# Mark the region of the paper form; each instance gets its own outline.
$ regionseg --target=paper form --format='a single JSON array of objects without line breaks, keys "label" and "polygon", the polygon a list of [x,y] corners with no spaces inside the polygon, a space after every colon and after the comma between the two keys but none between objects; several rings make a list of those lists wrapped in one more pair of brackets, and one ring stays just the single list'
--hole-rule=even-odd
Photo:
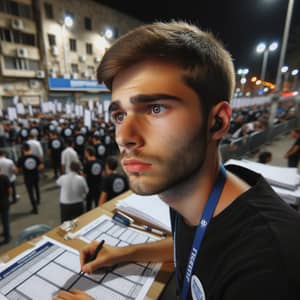
[{"label": "paper form", "polygon": [[[154,280],[160,268],[160,264],[131,263],[97,271],[95,274],[79,276],[80,269],[79,256],[78,251],[45,236],[35,247],[24,252],[0,268],[0,300],[4,299],[15,300],[52,300],[55,295],[61,290],[81,289],[97,300],[106,300],[143,299]],[[124,228],[114,223],[109,217],[103,216],[80,230],[85,238],[93,236],[97,239],[107,238],[107,243],[115,244],[117,246],[123,246],[129,244],[124,239],[128,237],[132,244],[138,241],[150,242],[156,240],[147,233],[139,232],[130,228]]]}]

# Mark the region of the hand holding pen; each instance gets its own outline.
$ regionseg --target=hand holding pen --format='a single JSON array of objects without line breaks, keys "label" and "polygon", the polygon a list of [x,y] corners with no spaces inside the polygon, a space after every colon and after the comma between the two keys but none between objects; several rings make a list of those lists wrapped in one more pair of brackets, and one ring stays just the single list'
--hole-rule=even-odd
[{"label": "hand holding pen", "polygon": [[[124,253],[125,249],[111,246],[107,244],[104,245],[104,241],[99,242],[97,241],[93,241],[82,249],[80,253],[80,257],[81,271],[88,274],[92,273],[100,268],[113,266],[123,261],[126,256]],[[97,255],[96,253],[97,247],[98,248]],[[95,258],[92,261],[91,258]],[[102,246],[99,245],[102,243]]]}]

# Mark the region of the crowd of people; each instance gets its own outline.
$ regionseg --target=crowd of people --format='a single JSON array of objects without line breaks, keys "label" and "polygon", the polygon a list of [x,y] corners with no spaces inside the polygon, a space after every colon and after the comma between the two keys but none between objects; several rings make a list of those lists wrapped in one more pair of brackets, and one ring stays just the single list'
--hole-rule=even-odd
[{"label": "crowd of people", "polygon": [[21,152],[15,160],[9,157],[5,151],[0,150],[0,174],[7,177],[9,185],[8,205],[3,205],[0,211],[4,211],[2,218],[4,242],[9,242],[10,238],[9,231],[9,220],[8,216],[9,204],[17,203],[19,196],[16,190],[16,174],[22,175],[31,205],[30,213],[38,215],[39,205],[42,200],[40,190],[40,177],[45,175],[45,167],[53,173],[53,179],[60,188],[60,195],[59,199],[60,207],[61,222],[75,218],[84,212],[102,204],[128,189],[127,177],[120,170],[118,160],[118,150],[114,138],[114,125],[100,120],[94,121],[91,128],[84,126],[82,120],[67,119],[57,118],[45,116],[39,119],[21,119],[16,125],[9,122],[3,122],[5,133],[5,145],[12,147],[17,146],[21,148]]}]

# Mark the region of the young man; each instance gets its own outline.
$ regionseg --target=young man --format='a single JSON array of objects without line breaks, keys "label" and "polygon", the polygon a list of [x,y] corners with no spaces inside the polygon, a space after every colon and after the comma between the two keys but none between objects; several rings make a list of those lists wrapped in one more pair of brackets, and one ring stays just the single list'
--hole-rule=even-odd
[{"label": "young man", "polygon": [[0,196],[1,194],[0,201],[0,212],[3,231],[1,234],[5,238],[0,243],[0,245],[4,244],[9,243],[10,239],[10,233],[9,212],[9,195],[11,194],[12,190],[10,182],[8,176],[7,176],[0,171]]},{"label": "young man", "polygon": [[300,128],[296,129],[293,129],[290,134],[290,136],[296,140],[292,146],[286,153],[284,157],[285,158],[288,160],[288,167],[297,168],[300,158]]},{"label": "young man", "polygon": [[[218,147],[220,139],[225,135],[229,127],[231,115],[229,103],[234,90],[235,74],[230,55],[211,34],[200,31],[197,27],[181,22],[170,22],[141,26],[122,37],[106,52],[98,69],[98,82],[104,82],[112,91],[112,101],[109,110],[116,126],[116,140],[120,149],[122,165],[129,178],[131,190],[142,195],[158,194],[170,207],[173,236],[161,241],[119,248],[104,246],[94,261],[87,263],[87,256],[94,252],[98,243],[92,243],[81,252],[81,270],[89,273],[101,267],[127,261],[172,261],[174,251],[175,271],[180,299],[248,300],[259,299],[300,299],[300,278],[298,273],[300,266],[300,217],[279,198],[261,176],[249,170],[235,166],[228,166],[225,171],[222,166]],[[72,293],[61,292],[56,299],[92,299],[88,296],[76,291]]]},{"label": "young man", "polygon": [[88,192],[88,187],[84,177],[80,175],[80,165],[77,161],[72,161],[70,165],[70,172],[59,177],[56,182],[61,188],[60,197],[61,223],[67,220],[71,220],[81,215],[84,211],[84,201],[85,197]]},{"label": "young man", "polygon": [[89,189],[89,191],[86,197],[86,205],[87,203],[86,209],[87,211],[91,210],[93,206],[96,207],[98,206],[98,201],[101,189],[102,174],[103,172],[104,166],[103,162],[97,159],[96,158],[95,151],[93,147],[87,147],[85,150],[85,156],[86,160],[84,164],[84,169],[83,169]]},{"label": "young man", "polygon": [[38,204],[40,204],[39,174],[39,171],[43,169],[43,165],[40,160],[37,156],[33,155],[29,144],[25,143],[23,146],[23,156],[18,159],[17,166],[17,172],[20,172],[22,169],[25,184],[32,206],[31,214],[38,214]]},{"label": "young man", "polygon": [[101,188],[101,194],[99,198],[99,205],[103,204],[107,201],[108,201],[122,193],[128,190],[129,186],[128,185],[128,180],[123,174],[117,173],[118,162],[115,158],[111,157],[108,157],[106,162],[105,165],[105,175],[103,178]]},{"label": "young man", "polygon": [[48,146],[49,152],[51,159],[52,166],[54,171],[54,178],[57,179],[59,174],[61,173],[61,154],[64,148],[63,140],[62,139],[58,137],[58,135],[56,131],[50,131],[49,133],[49,137]]},{"label": "young man", "polygon": [[70,171],[70,166],[72,161],[79,161],[79,158],[77,152],[75,151],[73,146],[74,146],[73,140],[70,138],[68,139],[66,139],[66,147],[61,153],[61,173],[69,173]]}]

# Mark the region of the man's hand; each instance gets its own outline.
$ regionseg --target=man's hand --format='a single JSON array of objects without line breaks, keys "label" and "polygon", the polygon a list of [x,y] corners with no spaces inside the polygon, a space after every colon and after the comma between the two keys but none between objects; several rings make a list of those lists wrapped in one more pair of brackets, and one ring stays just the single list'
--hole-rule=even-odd
[{"label": "man's hand", "polygon": [[96,259],[90,262],[88,260],[94,253],[99,242],[93,241],[88,245],[81,250],[80,255],[80,262],[82,271],[89,274],[102,267],[109,267],[114,265],[118,263],[126,261],[127,254],[126,247],[113,247],[105,244],[97,256]]},{"label": "man's hand", "polygon": [[73,290],[68,292],[66,291],[60,291],[58,295],[54,298],[52,299],[55,300],[94,300],[94,298],[93,298],[84,292],[83,292],[79,290]]}]

